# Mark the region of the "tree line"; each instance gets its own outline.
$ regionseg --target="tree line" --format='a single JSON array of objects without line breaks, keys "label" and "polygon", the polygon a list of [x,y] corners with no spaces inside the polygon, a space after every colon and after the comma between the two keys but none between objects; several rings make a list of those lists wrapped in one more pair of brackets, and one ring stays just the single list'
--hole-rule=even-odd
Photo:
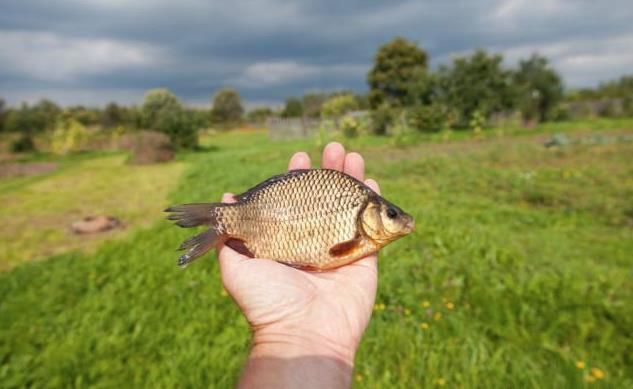
[{"label": "tree line", "polygon": [[337,118],[351,111],[370,111],[371,132],[384,135],[394,123],[405,121],[412,129],[423,131],[437,131],[443,128],[466,129],[485,125],[492,117],[518,114],[524,121],[533,122],[568,119],[570,104],[605,100],[607,108],[617,105],[617,109],[604,109],[601,114],[633,116],[633,76],[624,76],[619,79],[601,84],[597,87],[565,91],[560,75],[553,68],[546,57],[536,54],[519,61],[516,67],[505,67],[502,55],[479,49],[468,55],[458,57],[434,70],[430,69],[428,53],[414,42],[398,36],[377,49],[372,67],[367,76],[369,91],[361,95],[352,91],[310,92],[300,97],[289,97],[280,110],[267,107],[257,108],[245,113],[239,93],[233,88],[223,88],[212,97],[210,109],[185,107],[173,93],[166,89],[155,89],[147,92],[140,106],[123,106],[112,102],[102,109],[79,106],[62,108],[50,100],[45,99],[31,105],[24,103],[20,107],[8,108],[0,98],[0,131],[21,133],[20,144],[28,148],[35,133],[49,131],[72,122],[87,126],[99,126],[103,128],[151,129],[167,134],[177,148],[191,148],[196,146],[198,129],[211,127],[231,129],[245,121],[262,124],[270,116],[290,117]]}]

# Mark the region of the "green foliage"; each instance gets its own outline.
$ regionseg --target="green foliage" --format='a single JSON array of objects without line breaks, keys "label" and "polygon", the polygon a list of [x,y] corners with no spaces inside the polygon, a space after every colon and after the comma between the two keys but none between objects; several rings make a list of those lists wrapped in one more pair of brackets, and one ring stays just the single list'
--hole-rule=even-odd
[{"label": "green foliage", "polygon": [[101,122],[102,113],[98,109],[94,108],[88,108],[81,105],[69,107],[64,110],[63,119],[68,120],[72,119],[77,121],[85,126],[95,126],[100,124]]},{"label": "green foliage", "polygon": [[353,117],[347,116],[340,121],[339,126],[345,138],[353,138],[357,137],[359,133],[360,125],[359,121]]},{"label": "green foliage", "polygon": [[[380,182],[383,195],[415,216],[418,229],[411,235],[388,246],[379,254],[379,285],[375,309],[353,366],[356,387],[381,388],[448,388],[583,388],[592,368],[600,368],[607,376],[594,387],[633,388],[630,351],[633,347],[633,288],[630,281],[633,247],[631,206],[633,142],[573,147],[565,151],[547,149],[524,132],[509,142],[459,141],[410,145],[400,150],[389,146],[382,137],[359,137],[350,141],[366,158],[368,175]],[[214,152],[183,154],[189,168],[178,182],[161,164],[151,171],[95,164],[77,170],[55,173],[47,186],[26,187],[23,196],[33,196],[24,229],[30,233],[51,218],[44,200],[65,202],[68,213],[80,206],[92,211],[94,204],[104,204],[111,213],[125,205],[125,214],[146,218],[153,226],[139,230],[130,222],[128,238],[107,243],[91,254],[69,253],[33,262],[23,253],[23,264],[0,275],[0,377],[3,387],[69,388],[74,387],[234,387],[251,344],[248,324],[222,288],[217,261],[210,255],[183,271],[176,268],[174,249],[192,232],[174,228],[158,211],[169,204],[214,201],[225,191],[238,192],[286,168],[288,156],[297,150],[308,150],[316,166],[319,152],[309,141],[269,143],[264,132],[219,134],[208,140],[218,148]],[[156,187],[170,184],[174,191],[168,199],[156,197]],[[70,197],[77,182],[82,182],[81,196]],[[13,207],[7,207],[2,225],[7,225]],[[144,205],[145,196],[151,196],[151,208]],[[548,123],[545,128],[561,127],[560,123]],[[217,167],[231,166],[231,174]],[[469,134],[453,133],[464,140]]]},{"label": "green foliage", "polygon": [[422,132],[437,132],[446,127],[449,119],[449,109],[443,105],[435,102],[427,105],[421,105],[415,106],[408,110],[407,114],[409,123],[412,127]]},{"label": "green foliage", "polygon": [[0,98],[0,131],[1,133],[4,129],[4,125],[6,114],[6,107],[5,100],[2,98]]},{"label": "green foliage", "polygon": [[35,144],[31,136],[27,134],[22,134],[19,138],[12,142],[10,146],[10,151],[14,153],[31,152],[36,150]]},{"label": "green foliage", "polygon": [[371,111],[371,125],[372,133],[378,135],[386,135],[390,126],[392,126],[399,114],[399,110],[391,107],[384,104]]},{"label": "green foliage", "polygon": [[71,152],[81,151],[88,136],[87,130],[83,124],[77,120],[72,118],[67,120],[63,120],[59,122],[57,127],[53,132],[51,138],[51,151],[56,154],[61,155],[65,155]]},{"label": "green foliage", "polygon": [[518,97],[518,107],[521,111],[525,119],[536,119],[540,121],[544,121],[552,117],[555,109],[563,98],[563,87],[561,79],[555,70],[550,67],[547,58],[534,54],[529,59],[520,61],[518,70],[514,74],[514,84],[517,89]]},{"label": "green foliage", "polygon": [[164,133],[169,136],[173,145],[177,148],[191,149],[196,147],[198,142],[197,137],[197,132],[198,128],[192,117],[184,110],[176,96],[166,89],[155,89],[148,91],[145,95],[144,102],[142,108],[142,122],[146,128]]},{"label": "green foliage", "polygon": [[102,113],[101,118],[101,125],[105,128],[110,128],[118,126],[124,123],[125,119],[123,109],[114,102],[110,102],[105,108]]},{"label": "green foliage", "polygon": [[426,73],[427,63],[427,53],[413,42],[401,37],[398,37],[379,47],[374,59],[374,64],[368,75],[368,81],[370,89],[369,96],[369,101],[372,108],[377,109],[384,104],[396,106],[405,106],[411,101],[410,91],[411,85],[422,75]]},{"label": "green foliage", "polygon": [[477,110],[472,113],[469,123],[469,128],[475,135],[479,135],[481,134],[486,123],[486,120],[484,116],[480,111]]},{"label": "green foliage", "polygon": [[358,108],[358,104],[356,99],[354,95],[348,94],[343,94],[341,95],[336,95],[330,98],[324,103],[322,107],[321,112],[322,117],[329,118],[336,118],[341,116]]},{"label": "green foliage", "polygon": [[280,116],[286,118],[295,117],[299,117],[303,116],[303,104],[301,100],[295,97],[291,97],[286,99],[284,108],[282,111]]},{"label": "green foliage", "polygon": [[241,121],[244,111],[239,93],[235,90],[231,88],[224,88],[219,90],[213,98],[212,105],[211,114],[213,122],[225,127],[229,127],[237,125]]},{"label": "green foliage", "polygon": [[54,128],[56,122],[62,110],[54,103],[48,100],[44,99],[34,105],[30,106],[24,102],[18,109],[12,109],[7,111],[4,126],[7,131],[27,134],[31,134]]},{"label": "green foliage", "polygon": [[262,124],[270,117],[274,115],[274,113],[271,108],[267,107],[259,107],[261,108],[256,108],[248,112],[246,116],[248,121],[252,123]]},{"label": "green foliage", "polygon": [[321,116],[321,112],[322,106],[328,98],[328,94],[324,93],[315,92],[305,93],[302,99],[303,113],[304,116],[312,118],[317,118]]},{"label": "green foliage", "polygon": [[490,55],[483,50],[477,50],[473,55],[454,59],[452,66],[442,66],[439,71],[438,78],[438,100],[447,106],[454,108],[459,114],[457,126],[462,127],[467,127],[469,121],[476,110],[487,119],[493,113],[511,109],[514,104],[514,98],[512,84],[511,72],[502,68],[502,55]]}]

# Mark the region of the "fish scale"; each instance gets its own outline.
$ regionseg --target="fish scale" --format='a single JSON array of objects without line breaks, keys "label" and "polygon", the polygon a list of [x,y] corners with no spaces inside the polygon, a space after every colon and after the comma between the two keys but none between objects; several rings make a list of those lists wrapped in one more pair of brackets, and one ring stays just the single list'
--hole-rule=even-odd
[{"label": "fish scale", "polygon": [[[270,259],[298,267],[323,270],[340,266],[375,252],[390,241],[409,232],[412,227],[412,219],[398,208],[389,203],[360,181],[339,171],[326,169],[307,169],[292,171],[266,180],[235,198],[235,203],[188,204],[169,208],[167,212],[174,212],[168,219],[175,220],[182,228],[206,224],[211,228],[180,245],[182,249],[190,250],[179,259],[179,265],[184,265],[203,254],[219,242],[223,242],[241,252],[254,257]],[[397,209],[405,222],[410,221],[406,233],[388,232],[380,221],[380,212],[384,213],[386,208]],[[370,237],[361,225],[368,225],[368,220],[376,226],[371,233],[393,235],[384,240],[378,236]],[[370,208],[375,212],[361,223],[361,214]]]},{"label": "fish scale", "polygon": [[[219,211],[219,220],[223,223],[228,234],[235,238],[244,240],[248,249],[257,257],[267,258],[290,264],[309,265],[325,265],[334,260],[328,252],[331,247],[339,243],[353,239],[356,234],[356,214],[360,211],[361,197],[367,195],[366,187],[333,171],[310,170],[301,175],[277,182],[260,191],[243,204],[225,208]],[[359,201],[353,202],[348,194],[357,196]]]}]

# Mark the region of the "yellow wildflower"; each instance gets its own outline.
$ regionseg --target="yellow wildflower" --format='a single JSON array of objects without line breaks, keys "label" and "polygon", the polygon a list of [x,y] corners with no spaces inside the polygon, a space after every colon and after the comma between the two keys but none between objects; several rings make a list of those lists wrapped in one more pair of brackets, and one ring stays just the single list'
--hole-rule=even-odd
[{"label": "yellow wildflower", "polygon": [[423,308],[427,308],[430,307],[430,302],[428,301],[423,301],[421,304],[421,305]]},{"label": "yellow wildflower", "polygon": [[222,290],[221,288],[220,295],[223,297],[229,296],[228,295],[227,291],[223,288]]},{"label": "yellow wildflower", "polygon": [[441,319],[442,317],[442,313],[441,312],[437,312],[433,315],[433,319],[436,321],[442,320]]},{"label": "yellow wildflower", "polygon": [[404,312],[405,316],[409,316],[411,313],[410,309],[406,308],[405,307]]},{"label": "yellow wildflower", "polygon": [[591,383],[595,382],[596,379],[592,376],[590,375],[586,375],[585,377],[584,375],[584,380],[589,383]]},{"label": "yellow wildflower", "polygon": [[454,303],[450,302],[447,302],[446,305],[447,309],[452,310],[453,310],[455,306],[454,307]]},{"label": "yellow wildflower", "polygon": [[591,369],[591,374],[594,378],[598,379],[602,379],[606,376],[605,375],[604,371],[598,368],[594,367],[592,368]]},{"label": "yellow wildflower", "polygon": [[385,309],[385,304],[383,303],[378,303],[374,305],[374,310],[377,311],[384,311]]},{"label": "yellow wildflower", "polygon": [[357,382],[359,382],[363,380],[363,375],[359,373],[360,374],[356,374],[355,378]]},{"label": "yellow wildflower", "polygon": [[422,330],[427,330],[429,327],[428,323],[424,322],[421,322],[423,323],[419,323],[421,324],[419,325]]},{"label": "yellow wildflower", "polygon": [[439,378],[436,380],[436,384],[439,386],[444,386],[446,384],[446,380],[443,378]]},{"label": "yellow wildflower", "polygon": [[576,367],[579,369],[584,369],[585,367],[585,362],[583,361],[577,361],[576,363]]}]

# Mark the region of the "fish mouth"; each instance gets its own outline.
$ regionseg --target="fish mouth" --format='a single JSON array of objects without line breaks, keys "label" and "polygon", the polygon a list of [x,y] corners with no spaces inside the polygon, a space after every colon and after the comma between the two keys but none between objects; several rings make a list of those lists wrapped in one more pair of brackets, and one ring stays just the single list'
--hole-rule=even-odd
[{"label": "fish mouth", "polygon": [[409,218],[405,224],[405,229],[406,233],[410,233],[414,231],[415,229],[415,221],[413,218]]}]

